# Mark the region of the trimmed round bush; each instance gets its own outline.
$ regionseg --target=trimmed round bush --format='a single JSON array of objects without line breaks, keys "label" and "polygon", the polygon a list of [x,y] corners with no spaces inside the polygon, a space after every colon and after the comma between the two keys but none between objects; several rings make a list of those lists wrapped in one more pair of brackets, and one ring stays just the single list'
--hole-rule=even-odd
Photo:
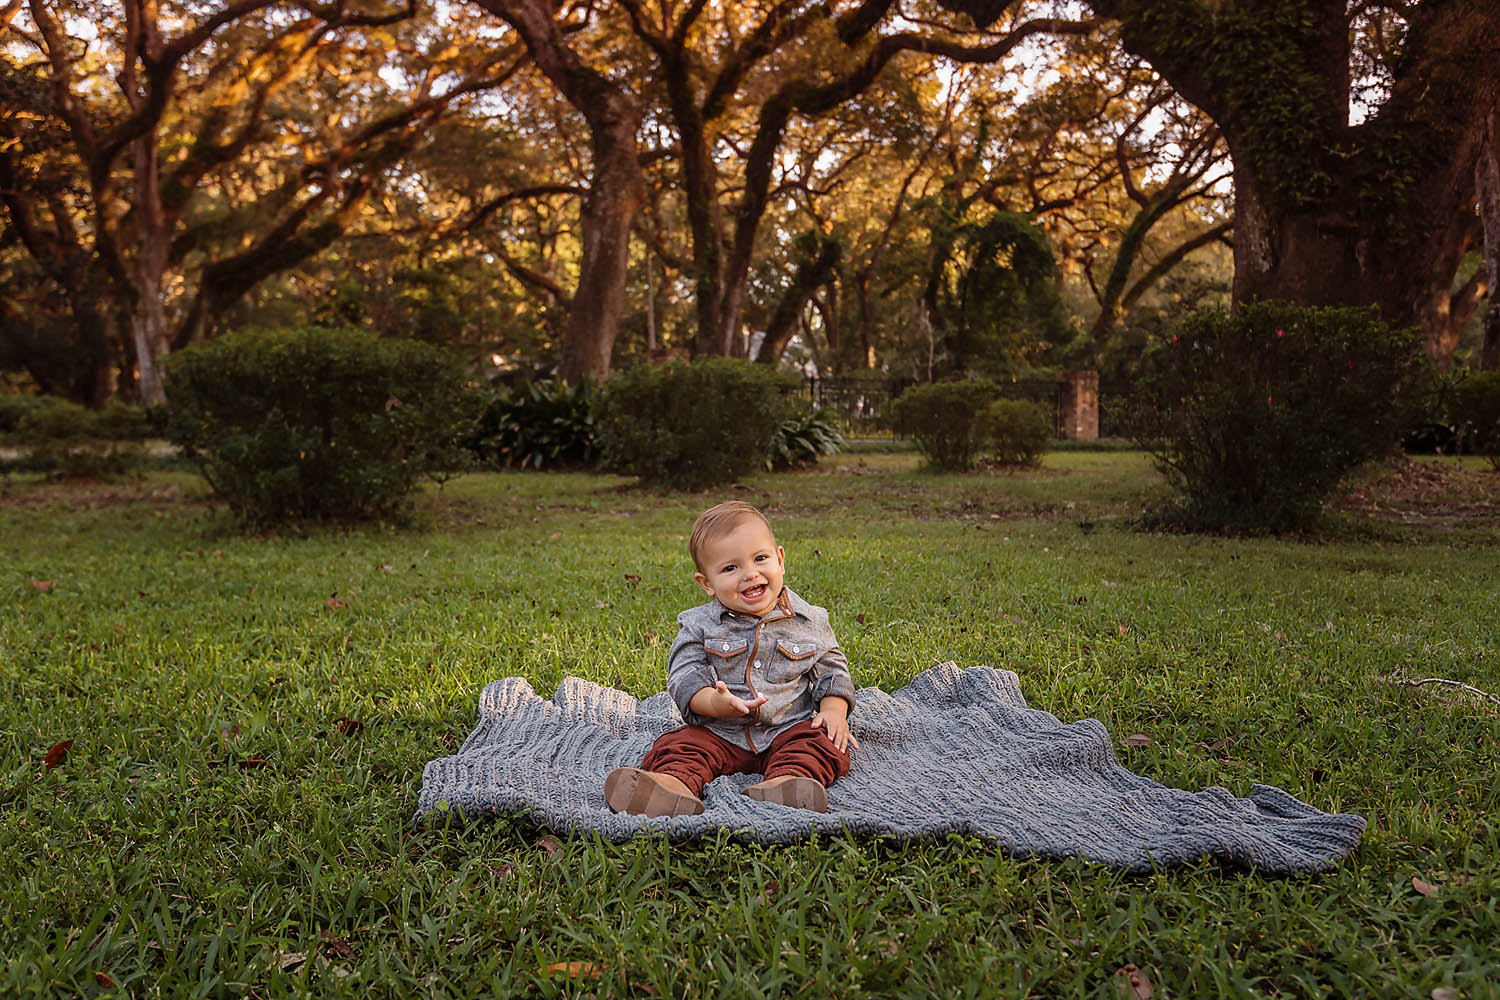
[{"label": "trimmed round bush", "polygon": [[1390,328],[1366,308],[1308,308],[1288,303],[1262,301],[1193,313],[1173,329],[1170,339],[1146,358],[1131,420],[1131,436],[1151,453],[1178,495],[1154,520],[1166,526],[1253,534],[1294,530],[1308,526],[1341,478],[1363,462],[1393,451],[1418,414],[1431,375],[1419,330]]},{"label": "trimmed round bush", "polygon": [[787,396],[799,383],[797,376],[743,360],[720,358],[685,363],[674,362],[659,366],[639,366],[617,373],[602,386],[595,425],[605,467],[640,477],[644,483],[675,489],[700,490],[725,484],[765,465],[775,433],[793,411]]},{"label": "trimmed round bush", "polygon": [[1036,466],[1051,441],[1055,422],[1053,413],[1041,404],[1025,400],[999,399],[991,403],[977,415],[977,434],[987,445],[996,462],[1006,465]]},{"label": "trimmed round bush", "polygon": [[913,439],[931,467],[940,470],[963,472],[972,470],[986,442],[979,424],[979,415],[999,397],[1000,388],[988,379],[920,384],[907,388],[895,401],[892,408],[896,432]]},{"label": "trimmed round bush", "polygon": [[418,341],[379,338],[360,330],[311,327],[230,334],[209,344],[175,353],[167,359],[168,435],[196,465],[217,494],[242,518],[258,525],[316,520],[403,519],[419,481],[461,468],[467,457],[458,442],[471,430],[478,403],[454,357]]},{"label": "trimmed round bush", "polygon": [[1471,374],[1454,388],[1454,414],[1463,434],[1463,442],[1467,450],[1487,456],[1492,466],[1500,471],[1500,370]]}]

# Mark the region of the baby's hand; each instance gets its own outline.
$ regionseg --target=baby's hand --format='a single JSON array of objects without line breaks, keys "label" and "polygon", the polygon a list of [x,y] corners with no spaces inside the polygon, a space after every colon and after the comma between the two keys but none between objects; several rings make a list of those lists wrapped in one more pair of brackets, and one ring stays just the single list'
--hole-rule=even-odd
[{"label": "baby's hand", "polygon": [[763,694],[750,701],[745,700],[729,692],[724,681],[720,680],[716,682],[714,691],[716,706],[722,710],[718,717],[725,718],[740,715],[746,715],[767,701],[767,696]]},{"label": "baby's hand", "polygon": [[839,699],[837,708],[825,708],[816,713],[811,722],[812,726],[824,729],[826,734],[840,753],[857,749],[859,745],[857,740],[850,731],[847,721],[847,709],[843,700]]}]

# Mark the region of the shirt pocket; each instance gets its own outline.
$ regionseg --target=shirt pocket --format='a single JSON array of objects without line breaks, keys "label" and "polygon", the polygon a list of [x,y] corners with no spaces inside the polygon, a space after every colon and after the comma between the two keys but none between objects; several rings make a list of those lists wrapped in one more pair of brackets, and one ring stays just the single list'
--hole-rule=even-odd
[{"label": "shirt pocket", "polygon": [[817,644],[807,639],[789,638],[777,640],[769,672],[770,680],[779,683],[786,683],[803,675],[810,667],[819,650]]},{"label": "shirt pocket", "polygon": [[729,637],[715,638],[711,637],[704,640],[704,648],[710,657],[709,661],[717,677],[726,680],[732,687],[736,682],[742,688],[746,685],[742,661],[749,645],[748,639]]}]

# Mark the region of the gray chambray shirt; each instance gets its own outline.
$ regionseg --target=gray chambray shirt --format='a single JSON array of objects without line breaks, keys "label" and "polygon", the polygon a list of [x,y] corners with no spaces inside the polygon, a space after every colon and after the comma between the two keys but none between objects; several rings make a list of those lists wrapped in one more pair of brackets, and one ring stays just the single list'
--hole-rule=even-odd
[{"label": "gray chambray shirt", "polygon": [[[846,658],[838,646],[825,609],[808,604],[785,586],[775,605],[763,618],[732,612],[716,599],[678,615],[680,631],[669,652],[668,690],[687,724],[701,726],[742,748],[761,753],[783,731],[814,716],[823,696],[842,696],[854,711],[855,693]],[[750,701],[762,693],[769,699],[746,717],[717,719],[693,713],[688,704],[699,689],[713,686],[722,679],[730,693]]]}]

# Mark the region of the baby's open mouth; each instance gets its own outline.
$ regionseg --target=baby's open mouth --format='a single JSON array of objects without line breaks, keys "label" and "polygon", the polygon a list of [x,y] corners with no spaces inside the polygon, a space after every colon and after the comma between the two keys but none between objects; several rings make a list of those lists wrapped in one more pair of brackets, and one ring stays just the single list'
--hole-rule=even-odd
[{"label": "baby's open mouth", "polygon": [[767,588],[765,584],[761,584],[747,589],[741,592],[742,597],[749,602],[755,602],[761,599],[766,592]]}]

